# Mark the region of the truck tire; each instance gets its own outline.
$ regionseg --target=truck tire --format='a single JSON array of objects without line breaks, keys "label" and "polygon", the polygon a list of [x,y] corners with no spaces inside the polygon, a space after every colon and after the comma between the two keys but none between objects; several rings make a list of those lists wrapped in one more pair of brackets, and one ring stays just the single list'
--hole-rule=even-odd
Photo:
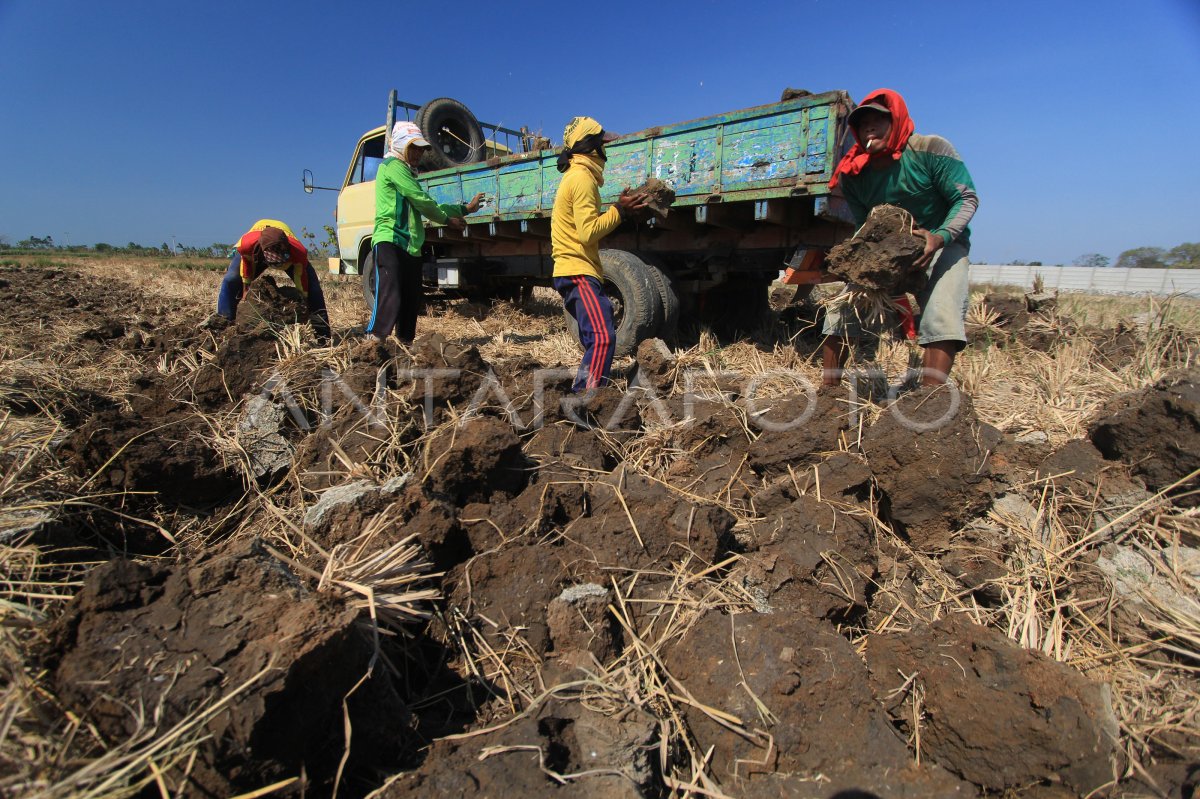
[{"label": "truck tire", "polygon": [[464,104],[451,98],[437,98],[426,103],[417,111],[415,122],[432,146],[429,153],[422,159],[421,168],[429,170],[440,169],[483,161],[486,155],[484,134],[478,120]]},{"label": "truck tire", "polygon": [[661,321],[656,334],[660,338],[669,341],[673,340],[677,333],[681,314],[681,304],[676,285],[665,265],[653,254],[640,255],[641,259],[646,265],[654,282],[659,297],[661,309]]},{"label": "truck tire", "polygon": [[364,299],[368,309],[373,309],[375,300],[376,268],[373,248],[368,250],[365,256],[360,259],[360,271],[362,279],[362,287]]},{"label": "truck tire", "polygon": [[[616,332],[615,356],[619,357],[633,354],[641,341],[653,337],[660,326],[662,318],[662,303],[650,267],[632,253],[620,250],[600,250],[599,254],[604,273],[603,286],[613,305],[614,325]],[[564,311],[567,326],[576,342],[580,341],[577,320]]]}]

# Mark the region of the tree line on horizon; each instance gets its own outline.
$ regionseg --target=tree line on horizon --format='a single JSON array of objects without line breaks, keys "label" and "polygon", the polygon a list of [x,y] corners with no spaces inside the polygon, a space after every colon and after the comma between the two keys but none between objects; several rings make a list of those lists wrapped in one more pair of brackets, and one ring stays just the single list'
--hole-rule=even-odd
[{"label": "tree line on horizon", "polygon": [[[159,247],[145,246],[131,241],[124,245],[115,245],[103,242],[92,245],[71,245],[56,243],[50,234],[44,237],[32,236],[12,243],[7,236],[0,234],[0,249],[10,249],[36,251],[77,252],[146,256],[230,258],[235,244],[217,242],[204,246],[193,246],[178,244],[173,247],[164,241]],[[336,252],[335,232],[331,226],[325,225],[325,238],[322,240],[302,226],[300,236],[312,258],[332,257]]]},{"label": "tree line on horizon", "polygon": [[1179,269],[1200,268],[1200,243],[1184,243],[1170,249],[1150,246],[1135,248],[1122,252],[1114,263],[1106,256],[1095,253],[1084,254],[1074,260],[1073,265],[1077,266],[1105,268],[1111,266],[1118,268],[1158,268]]}]

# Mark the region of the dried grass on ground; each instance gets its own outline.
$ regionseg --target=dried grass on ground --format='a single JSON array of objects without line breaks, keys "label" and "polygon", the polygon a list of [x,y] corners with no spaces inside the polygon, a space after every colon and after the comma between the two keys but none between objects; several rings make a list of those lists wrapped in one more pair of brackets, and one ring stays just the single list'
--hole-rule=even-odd
[{"label": "dried grass on ground", "polygon": [[[991,519],[1014,544],[997,607],[983,608],[936,561],[909,549],[903,554],[915,567],[915,595],[882,574],[876,591],[894,597],[895,610],[867,627],[843,630],[853,641],[960,612],[1000,630],[1017,642],[1111,684],[1130,775],[1145,776],[1155,753],[1167,751],[1195,761],[1200,752],[1200,584],[1164,554],[1172,547],[1200,545],[1200,515],[1156,496],[1123,512],[1119,542],[1147,554],[1161,583],[1186,602],[1181,608],[1147,592],[1133,610],[1110,590],[1082,591],[1107,529],[1098,516],[1078,513],[1088,499],[1070,495],[1048,480],[1016,487],[1035,513],[1017,519],[992,512]],[[241,686],[172,729],[157,729],[151,712],[143,735],[128,741],[108,741],[50,694],[34,653],[45,644],[43,626],[69,600],[94,562],[46,552],[19,531],[0,540],[0,686],[0,791],[9,795],[91,797],[176,794],[199,739],[200,723],[249,686]],[[1051,448],[1082,437],[1095,410],[1116,394],[1152,384],[1174,367],[1196,364],[1200,302],[1070,296],[1060,301],[1059,312],[1079,324],[1108,324],[1148,313],[1154,322],[1135,356],[1119,369],[1106,366],[1091,338],[1070,334],[1045,353],[1021,345],[969,348],[956,363],[955,378],[973,400],[980,419],[1011,435],[1044,434]],[[120,397],[140,365],[125,351],[98,362],[80,359],[67,343],[78,330],[30,331],[38,351],[0,350],[0,400],[39,407],[41,412],[0,416],[0,518],[6,531],[35,525],[42,510],[69,507],[111,515],[112,504],[57,465],[52,450],[67,432],[61,420],[79,389]],[[717,795],[706,773],[706,759],[681,720],[684,705],[697,706],[658,657],[665,643],[679,639],[705,609],[746,612],[756,600],[730,576],[729,563],[653,576],[673,583],[666,612],[640,621],[631,609],[638,572],[612,575],[614,612],[628,637],[621,657],[567,693],[598,708],[628,704],[649,710],[662,724],[664,781],[675,795]],[[391,616],[399,629],[409,609],[432,596],[408,579],[415,553],[399,545],[369,559],[361,541],[329,554],[299,530],[303,510],[272,494],[253,492],[244,498],[235,523],[166,516],[121,521],[139,529],[159,529],[184,551],[201,547],[213,537],[259,536],[297,563],[323,562],[322,583],[356,593],[375,618]],[[573,367],[578,356],[553,292],[538,289],[532,303],[481,306],[461,300],[432,306],[418,329],[477,347],[490,364],[523,357],[551,367]],[[819,367],[810,358],[813,342],[774,334],[727,344],[704,332],[692,347],[677,353],[679,369],[754,375],[791,371],[819,384]],[[535,661],[517,640],[504,649],[450,620],[446,625],[460,656],[454,667],[504,687],[510,714],[535,706],[546,689]],[[214,301],[218,274],[158,269],[115,259],[88,263],[87,269],[179,304],[181,318],[201,319]],[[337,336],[327,359],[348,364],[354,329],[365,320],[357,278],[323,279]],[[624,462],[657,478],[687,453],[667,450],[651,424],[644,436],[611,444]],[[904,342],[886,341],[872,361],[895,381],[914,360],[914,349]],[[408,462],[367,466],[346,458],[344,477],[383,480],[409,470]],[[233,417],[211,418],[212,441],[232,459],[239,458]],[[280,344],[280,372],[304,357],[308,332],[296,329]],[[1140,614],[1144,640],[1116,640],[1114,613]],[[154,367],[164,373],[194,373],[209,352],[190,360],[160,360]],[[868,424],[880,409],[865,394],[846,406]],[[741,529],[755,519],[749,508],[727,503]],[[698,707],[726,726],[740,727],[717,708]],[[794,391],[786,381],[765,386],[767,394]],[[987,314],[973,310],[975,327],[988,327]],[[869,521],[885,537],[888,525],[875,514]],[[311,399],[316,386],[298,383],[295,390]]]}]

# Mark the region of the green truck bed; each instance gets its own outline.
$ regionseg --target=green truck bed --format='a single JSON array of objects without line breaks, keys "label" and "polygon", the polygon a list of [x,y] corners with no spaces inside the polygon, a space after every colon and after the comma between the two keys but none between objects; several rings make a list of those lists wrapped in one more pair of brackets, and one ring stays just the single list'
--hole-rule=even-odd
[{"label": "green truck bed", "polygon": [[[828,195],[828,181],[841,151],[845,116],[851,106],[846,93],[838,90],[627,134],[607,146],[606,183],[601,191],[602,201],[611,202],[625,186],[637,186],[653,176],[669,184],[676,193],[676,207]],[[441,202],[464,202],[481,191],[490,199],[487,208],[467,221],[473,224],[538,218],[550,214],[559,180],[555,151],[545,150],[493,159],[486,162],[428,173],[421,178],[430,194]]]},{"label": "green truck bed", "polygon": [[[606,289],[617,305],[618,354],[628,352],[647,336],[669,337],[681,321],[723,324],[713,316],[724,317],[728,327],[749,330],[767,309],[767,287],[787,264],[799,261],[808,249],[830,247],[852,230],[846,204],[830,191],[829,180],[848,143],[846,119],[854,106],[844,90],[793,97],[782,101],[627,134],[608,145],[602,203],[611,203],[625,187],[635,187],[654,177],[672,187],[677,198],[667,218],[624,223],[601,243]],[[468,216],[465,231],[430,224],[426,279],[447,292],[472,293],[481,298],[504,296],[551,282],[553,269],[549,220],[560,178],[555,149],[535,149],[421,174],[421,183],[441,203],[464,203],[480,192],[488,198],[481,210]],[[370,190],[355,170],[371,161],[369,151],[383,155],[382,129],[364,135],[340,200],[349,206],[349,194]],[[368,226],[359,224],[348,249],[341,261],[361,264],[366,295],[373,295],[373,265]],[[393,92],[388,119],[392,119],[398,105]],[[533,138],[522,128],[522,150]]]}]

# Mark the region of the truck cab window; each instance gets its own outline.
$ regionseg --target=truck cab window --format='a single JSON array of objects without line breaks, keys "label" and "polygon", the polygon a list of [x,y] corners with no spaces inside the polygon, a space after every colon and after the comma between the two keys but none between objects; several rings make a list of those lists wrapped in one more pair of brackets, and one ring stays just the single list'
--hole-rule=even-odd
[{"label": "truck cab window", "polygon": [[383,158],[384,144],[384,137],[381,133],[379,136],[364,141],[358,154],[350,181],[350,185],[374,180]]}]

